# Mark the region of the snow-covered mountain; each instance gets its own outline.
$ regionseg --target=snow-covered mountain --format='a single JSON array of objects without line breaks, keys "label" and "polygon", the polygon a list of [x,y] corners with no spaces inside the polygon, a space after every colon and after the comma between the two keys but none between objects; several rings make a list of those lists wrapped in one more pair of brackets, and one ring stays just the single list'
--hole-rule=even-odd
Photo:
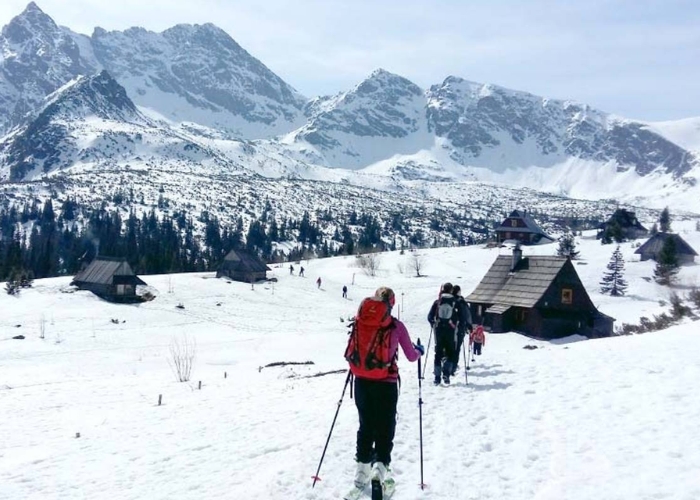
[{"label": "snow-covered mountain", "polygon": [[573,158],[601,163],[614,162],[621,173],[630,169],[643,176],[655,172],[679,178],[688,173],[698,161],[695,155],[640,122],[623,119],[575,102],[554,100],[489,84],[479,84],[452,76],[424,92],[404,78],[379,69],[350,91],[331,98],[318,99],[309,105],[310,121],[292,136],[295,142],[304,142],[321,155],[323,163],[331,167],[362,168],[394,157],[394,164],[405,162],[403,156],[433,149],[432,157],[442,164],[448,158],[459,165],[486,169],[496,173],[531,167],[552,167]]},{"label": "snow-covered mountain", "polygon": [[156,162],[169,164],[172,169],[183,168],[189,164],[200,166],[215,162],[231,170],[236,170],[233,162],[169,128],[143,115],[130,99],[124,88],[115,81],[106,70],[91,77],[78,77],[47,97],[43,106],[35,113],[30,114],[23,124],[5,137],[0,144],[0,180],[21,181],[71,169],[76,170],[87,167],[126,169],[131,162],[143,163]]},{"label": "snow-covered mountain", "polygon": [[262,138],[289,132],[303,123],[302,109],[306,99],[237,44],[227,33],[213,25],[178,25],[161,33],[155,33],[139,28],[109,32],[97,27],[90,38],[59,26],[33,2],[2,30],[0,38],[0,133],[18,124],[26,113],[36,108],[46,96],[79,75],[91,75],[102,69],[107,69],[127,91],[136,104],[155,115],[177,122],[194,122],[224,130],[232,135],[250,138]]},{"label": "snow-covered mountain", "polygon": [[82,57],[78,45],[67,30],[60,27],[32,1],[24,11],[3,28],[0,37],[0,133],[19,123],[24,115],[33,110],[42,103],[45,97],[77,76],[95,73],[97,68]]},{"label": "snow-covered mountain", "polygon": [[[697,120],[665,123],[645,123],[617,117],[575,102],[555,100],[451,76],[425,90],[400,76],[378,69],[351,90],[308,101],[214,25],[178,25],[159,34],[140,28],[109,32],[97,27],[90,37],[59,27],[33,3],[1,31],[0,43],[0,131],[7,135],[0,141],[0,180],[33,181],[46,174],[78,172],[82,167],[117,169],[158,164],[208,175],[248,172],[271,178],[286,177],[351,184],[393,191],[414,189],[415,182],[426,183],[426,191],[440,190],[434,183],[488,182],[595,200],[614,198],[624,202],[699,211],[700,158]],[[56,115],[56,102],[71,102],[70,119]]]},{"label": "snow-covered mountain", "polygon": [[685,119],[659,122],[649,122],[647,127],[651,130],[663,136],[669,140],[688,150],[693,151],[697,154],[700,153],[700,117],[694,117]]},{"label": "snow-covered mountain", "polygon": [[286,133],[303,123],[302,108],[306,99],[242,48],[224,31],[211,24],[198,25],[178,25],[161,33],[155,33],[139,28],[108,32],[97,27],[90,40],[95,58],[121,82],[137,104],[176,122],[196,122],[213,128],[224,129],[244,138],[260,138]]}]

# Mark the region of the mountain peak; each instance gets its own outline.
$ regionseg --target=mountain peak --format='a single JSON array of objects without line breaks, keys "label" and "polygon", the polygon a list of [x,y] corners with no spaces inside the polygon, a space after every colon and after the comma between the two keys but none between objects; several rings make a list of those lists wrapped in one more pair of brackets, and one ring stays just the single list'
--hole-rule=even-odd
[{"label": "mountain peak", "polygon": [[388,89],[401,89],[402,92],[407,92],[408,94],[419,95],[423,93],[422,89],[409,80],[399,75],[390,72],[381,68],[375,70],[354,89],[354,93],[360,95],[366,95],[387,92]]},{"label": "mountain peak", "polygon": [[59,89],[48,97],[40,115],[67,115],[73,118],[77,117],[96,116],[102,119],[120,121],[141,121],[142,117],[134,104],[128,96],[126,91],[105,69],[98,74],[88,77],[80,76]]},{"label": "mountain peak", "polygon": [[34,2],[32,1],[31,3],[30,1],[20,15],[21,16],[25,16],[29,14],[35,13],[39,13],[43,14],[44,13],[40,7]]},{"label": "mountain peak", "polygon": [[53,32],[59,29],[51,17],[46,14],[40,9],[36,3],[30,2],[22,13],[13,18],[2,30],[2,35],[10,41],[16,43],[22,43],[34,37],[39,33]]}]

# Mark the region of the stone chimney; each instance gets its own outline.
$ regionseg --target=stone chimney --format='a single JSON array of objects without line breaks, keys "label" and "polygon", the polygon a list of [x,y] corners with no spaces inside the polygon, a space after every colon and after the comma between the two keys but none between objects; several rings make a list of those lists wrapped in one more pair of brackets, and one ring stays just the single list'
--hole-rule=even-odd
[{"label": "stone chimney", "polygon": [[522,251],[519,243],[516,243],[515,248],[514,246],[513,251],[512,262],[510,272],[515,272],[516,269],[519,262],[521,261],[522,257]]}]

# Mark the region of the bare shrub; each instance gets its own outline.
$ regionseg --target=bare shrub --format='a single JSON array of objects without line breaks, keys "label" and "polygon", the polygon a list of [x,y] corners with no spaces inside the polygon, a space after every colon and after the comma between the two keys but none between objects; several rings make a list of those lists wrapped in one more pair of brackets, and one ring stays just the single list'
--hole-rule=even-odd
[{"label": "bare shrub", "polygon": [[417,277],[421,277],[421,271],[425,265],[425,256],[422,254],[417,253],[419,252],[415,252],[411,254],[410,263],[410,268],[415,271]]},{"label": "bare shrub", "polygon": [[377,253],[371,253],[358,256],[358,265],[368,276],[375,277],[377,272],[379,269],[381,261],[381,256]]},{"label": "bare shrub", "polygon": [[171,342],[170,347],[170,357],[168,361],[173,372],[179,382],[186,382],[190,380],[191,373],[196,355],[196,341],[187,337],[187,335],[183,335],[181,339],[174,337]]}]

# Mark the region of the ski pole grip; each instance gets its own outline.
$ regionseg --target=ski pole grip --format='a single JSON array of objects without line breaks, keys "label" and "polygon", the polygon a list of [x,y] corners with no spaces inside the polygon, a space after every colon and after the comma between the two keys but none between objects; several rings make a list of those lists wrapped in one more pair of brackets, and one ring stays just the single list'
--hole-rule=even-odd
[{"label": "ski pole grip", "polygon": [[417,338],[417,340],[416,345],[420,346],[422,345],[420,339],[421,338]]}]

